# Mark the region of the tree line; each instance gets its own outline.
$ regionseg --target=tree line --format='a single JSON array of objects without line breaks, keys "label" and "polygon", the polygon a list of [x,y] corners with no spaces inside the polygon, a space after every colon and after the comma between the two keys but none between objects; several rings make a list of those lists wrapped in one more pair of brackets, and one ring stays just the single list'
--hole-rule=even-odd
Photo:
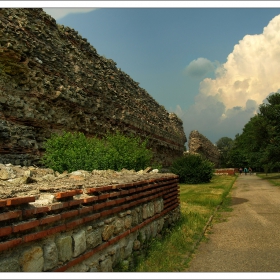
[{"label": "tree line", "polygon": [[216,144],[221,154],[221,167],[234,167],[238,168],[247,166],[253,168],[253,170],[266,172],[279,171],[280,167],[280,93],[274,93],[267,97],[267,101],[261,104],[258,109],[258,113],[253,117],[249,121],[244,127],[242,133],[236,135],[234,139],[227,137],[223,137],[218,140]]}]

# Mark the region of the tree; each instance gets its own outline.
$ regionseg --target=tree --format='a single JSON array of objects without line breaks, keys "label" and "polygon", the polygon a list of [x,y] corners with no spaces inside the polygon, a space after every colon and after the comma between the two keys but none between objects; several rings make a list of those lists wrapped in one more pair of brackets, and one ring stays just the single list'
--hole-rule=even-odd
[{"label": "tree", "polygon": [[220,152],[221,167],[229,167],[229,153],[232,148],[234,143],[233,139],[232,139],[228,137],[221,137],[216,143],[216,145]]},{"label": "tree", "polygon": [[270,170],[280,167],[280,93],[274,93],[267,98],[267,102],[260,105],[259,108],[259,113],[252,117],[248,123],[244,126],[242,134],[236,136],[232,147],[229,153],[229,162],[235,166],[250,166],[255,169],[261,169]]},{"label": "tree", "polygon": [[267,137],[266,138],[266,146],[263,150],[262,159],[263,164],[271,166],[271,163],[275,167],[279,168],[280,164],[280,93],[276,93],[271,95],[267,99],[268,103],[264,103],[259,107],[260,113],[266,124]]}]

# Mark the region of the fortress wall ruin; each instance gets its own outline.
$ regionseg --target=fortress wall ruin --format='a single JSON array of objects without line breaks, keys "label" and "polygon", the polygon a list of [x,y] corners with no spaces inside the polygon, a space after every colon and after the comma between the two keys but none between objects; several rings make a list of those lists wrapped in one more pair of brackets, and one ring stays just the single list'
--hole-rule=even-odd
[{"label": "fortress wall ruin", "polygon": [[220,163],[220,153],[217,147],[208,139],[203,135],[198,132],[197,130],[192,130],[189,136],[189,140],[188,144],[189,148],[189,153],[199,154],[203,156],[209,160],[209,161],[213,162],[216,168],[218,168]]},{"label": "fortress wall ruin", "polygon": [[[19,196],[0,200],[0,272],[110,272],[121,262],[133,263],[132,255],[141,253],[147,241],[161,233],[164,228],[174,224],[180,218],[178,176],[174,175],[162,176],[129,183],[68,190],[38,196]],[[46,202],[51,195],[57,201],[47,204]]]},{"label": "fortress wall ruin", "polygon": [[40,165],[40,157],[44,151],[43,142],[50,137],[51,133],[65,131],[77,131],[82,132],[88,137],[96,136],[101,137],[108,132],[120,131],[126,134],[136,134],[144,138],[149,137],[151,147],[155,154],[155,160],[165,166],[170,166],[173,160],[183,154],[185,144],[187,140],[183,130],[182,121],[173,113],[167,112],[164,107],[160,105],[128,75],[119,69],[114,61],[98,55],[96,49],[92,46],[73,29],[56,24],[55,20],[41,9],[1,8],[0,14],[0,162],[29,166],[33,164]]}]

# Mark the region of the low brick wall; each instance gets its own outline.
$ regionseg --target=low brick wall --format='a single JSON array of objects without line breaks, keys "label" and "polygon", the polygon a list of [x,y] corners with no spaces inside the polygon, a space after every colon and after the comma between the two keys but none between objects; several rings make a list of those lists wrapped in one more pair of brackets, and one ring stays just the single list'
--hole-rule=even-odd
[{"label": "low brick wall", "polygon": [[165,226],[171,226],[180,216],[178,176],[174,176],[158,178],[124,184],[87,188],[87,197],[83,197],[82,190],[78,189],[64,192],[54,193],[59,202],[40,206],[35,196],[9,198],[0,201],[0,272],[32,272],[53,271],[57,272],[68,271],[78,272],[87,271],[91,272],[112,271],[117,264],[123,261],[130,261],[132,253],[141,251],[146,241],[160,233]]},{"label": "low brick wall", "polygon": [[238,173],[238,168],[225,168],[223,169],[215,169],[215,170],[214,174],[217,175],[235,175],[235,173]]}]

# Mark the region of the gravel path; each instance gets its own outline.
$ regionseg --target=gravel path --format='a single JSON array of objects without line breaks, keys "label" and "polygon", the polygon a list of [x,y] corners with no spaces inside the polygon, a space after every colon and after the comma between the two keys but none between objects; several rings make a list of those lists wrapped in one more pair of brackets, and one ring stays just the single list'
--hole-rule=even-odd
[{"label": "gravel path", "polygon": [[209,240],[200,244],[189,265],[188,272],[280,272],[280,260],[279,262],[280,251],[280,188],[270,185],[267,181],[263,180],[256,176],[243,175],[238,177],[232,189],[232,212],[224,212],[222,215],[226,218],[226,222],[215,223],[211,230],[212,234],[208,234]]}]

